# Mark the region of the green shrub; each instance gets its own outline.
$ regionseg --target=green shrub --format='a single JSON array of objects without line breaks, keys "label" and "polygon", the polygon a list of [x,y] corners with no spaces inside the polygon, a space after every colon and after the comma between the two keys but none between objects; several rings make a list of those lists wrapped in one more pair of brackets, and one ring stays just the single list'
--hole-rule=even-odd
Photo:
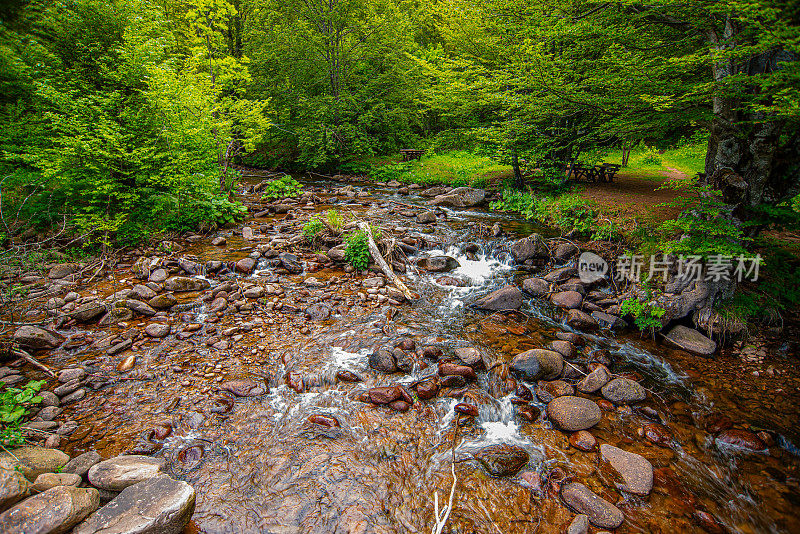
[{"label": "green shrub", "polygon": [[359,271],[364,270],[369,266],[370,254],[368,246],[368,238],[362,230],[358,230],[345,235],[344,240],[346,244],[345,255],[345,260],[355,269]]},{"label": "green shrub", "polygon": [[640,161],[642,165],[649,166],[661,166],[662,162],[662,158],[658,151],[655,147],[644,146],[644,152],[641,157]]},{"label": "green shrub", "polygon": [[25,441],[19,426],[24,420],[30,406],[41,402],[43,397],[36,395],[47,381],[42,381],[30,381],[22,388],[7,387],[0,395],[0,440],[4,446],[16,447],[24,444]]},{"label": "green shrub", "polygon": [[342,216],[338,210],[332,208],[327,211],[326,216],[327,221],[329,225],[333,228],[337,230],[341,229],[343,225],[343,220]]},{"label": "green shrub", "polygon": [[636,298],[630,298],[623,301],[620,311],[621,316],[629,315],[634,318],[634,322],[641,332],[648,330],[653,336],[657,329],[662,329],[661,317],[665,314],[666,310],[658,306],[653,302],[643,302]]},{"label": "green shrub", "polygon": [[326,228],[322,221],[315,217],[308,221],[304,226],[302,232],[304,237],[310,241],[313,241],[317,236],[323,232]]},{"label": "green shrub", "polygon": [[267,200],[277,200],[287,198],[293,198],[300,195],[302,190],[302,185],[296,180],[290,176],[286,175],[272,181],[263,189],[263,198]]},{"label": "green shrub", "polygon": [[597,213],[591,203],[577,194],[566,194],[554,197],[546,196],[537,196],[530,193],[511,190],[505,190],[501,200],[494,202],[490,205],[491,209],[502,211],[516,211],[526,218],[533,219],[542,223],[559,229],[564,232],[575,232],[592,237],[592,239],[612,239],[618,237],[617,229],[612,222],[608,221],[601,225],[597,220]]}]

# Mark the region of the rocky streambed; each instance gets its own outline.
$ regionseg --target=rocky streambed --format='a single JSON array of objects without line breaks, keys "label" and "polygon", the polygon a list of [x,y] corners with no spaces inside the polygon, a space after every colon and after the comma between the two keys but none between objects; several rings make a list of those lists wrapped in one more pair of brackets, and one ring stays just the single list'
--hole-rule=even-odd
[{"label": "rocky streambed", "polygon": [[[0,532],[323,532],[429,532],[436,526],[435,494],[440,512],[455,490],[444,532],[797,532],[798,460],[794,446],[799,377],[791,362],[758,371],[750,355],[774,349],[775,344],[707,357],[710,340],[681,327],[668,335],[672,344],[642,341],[619,316],[620,295],[604,283],[585,284],[576,276],[575,259],[582,250],[605,254],[604,244],[557,239],[518,220],[483,211],[485,192],[308,180],[302,198],[274,203],[261,201],[258,182],[241,192],[253,216],[236,228],[171,240],[152,248],[128,251],[97,271],[81,264],[53,264],[46,273],[21,273],[15,279],[31,289],[19,326],[7,331],[14,343],[56,372],[53,377],[22,359],[0,369],[0,380],[12,386],[34,378],[48,380],[41,407],[25,431],[36,446],[5,452],[0,471]],[[344,261],[343,237],[364,220],[380,231],[380,250],[413,294],[411,300],[379,267],[356,273]],[[343,220],[310,238],[302,230],[311,217],[325,219],[332,208]]]}]

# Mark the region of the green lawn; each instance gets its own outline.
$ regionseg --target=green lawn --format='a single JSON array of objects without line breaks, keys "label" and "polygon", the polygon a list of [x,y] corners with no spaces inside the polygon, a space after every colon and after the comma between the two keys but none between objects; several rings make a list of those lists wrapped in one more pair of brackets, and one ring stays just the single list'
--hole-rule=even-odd
[{"label": "green lawn", "polygon": [[407,162],[398,162],[373,167],[369,174],[376,180],[381,181],[397,180],[406,183],[417,183],[426,185],[441,184],[446,184],[454,186],[468,186],[485,187],[490,180],[495,179],[502,180],[513,175],[511,166],[499,163],[491,158],[477,155],[464,151],[450,151],[442,153],[427,155],[418,160]]},{"label": "green lawn", "polygon": [[[663,172],[671,168],[685,173],[691,177],[704,170],[706,150],[705,143],[695,145],[687,145],[680,148],[670,149],[661,154],[656,154],[640,145],[632,149],[628,164],[625,170],[636,172],[646,178],[664,178]],[[622,153],[621,149],[608,152],[605,162],[621,164],[622,158]]]}]

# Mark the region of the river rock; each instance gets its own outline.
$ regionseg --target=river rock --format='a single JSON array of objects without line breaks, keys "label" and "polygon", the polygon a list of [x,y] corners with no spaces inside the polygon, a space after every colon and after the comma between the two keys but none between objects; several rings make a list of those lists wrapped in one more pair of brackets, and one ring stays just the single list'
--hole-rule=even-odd
[{"label": "river rock", "polygon": [[136,284],[133,288],[133,294],[141,300],[144,301],[148,301],[156,296],[156,292],[152,289],[142,284]]},{"label": "river rock", "polygon": [[168,309],[177,304],[178,302],[173,293],[172,292],[168,292],[156,296],[149,300],[148,303],[152,308],[159,309]]},{"label": "river rock", "polygon": [[576,309],[580,307],[584,297],[578,291],[562,291],[551,295],[550,298],[551,302],[557,307],[567,309]]},{"label": "river rock", "polygon": [[608,368],[601,364],[599,364],[593,371],[579,381],[576,385],[578,391],[585,393],[594,393],[599,390],[609,382],[611,378],[611,374]]},{"label": "river rock", "polygon": [[40,493],[56,486],[73,486],[77,487],[82,481],[82,476],[72,473],[43,473],[37,477],[34,484],[31,489],[36,493]]},{"label": "river rock", "polygon": [[427,224],[436,223],[437,219],[435,212],[431,211],[424,211],[426,212],[419,213],[416,217],[417,222],[423,224]]},{"label": "river rock", "polygon": [[578,247],[571,243],[561,243],[556,249],[553,255],[554,258],[557,262],[562,263],[568,260],[580,252]]},{"label": "river rock", "polygon": [[522,292],[515,285],[507,285],[502,288],[492,292],[473,303],[471,306],[479,309],[494,311],[507,310],[517,310],[522,306],[523,300]]},{"label": "river rock", "polygon": [[247,274],[251,274],[256,266],[256,260],[250,257],[246,257],[236,262],[235,266],[235,270],[240,273]]},{"label": "river rock", "polygon": [[599,329],[599,324],[595,318],[588,314],[580,310],[574,309],[570,309],[567,313],[567,317],[566,321],[569,326],[579,330],[589,331]]},{"label": "river rock", "polygon": [[98,490],[93,488],[79,488],[72,486],[57,486],[25,500],[0,514],[0,532],[8,533],[33,534],[60,534],[68,532],[72,527],[81,521],[98,507],[100,499]]},{"label": "river rock", "polygon": [[475,454],[475,457],[493,477],[500,477],[513,476],[523,467],[529,462],[529,455],[527,451],[520,446],[506,443],[500,444],[495,444],[484,447]]},{"label": "river rock", "polygon": [[702,356],[712,356],[716,350],[717,346],[715,342],[696,330],[687,327],[682,325],[677,325],[668,332],[665,337],[665,343],[669,346],[687,351]]},{"label": "river rock", "polygon": [[96,534],[105,533],[126,534],[181,534],[190,520],[195,508],[195,490],[184,481],[176,481],[165,475],[161,475],[127,487],[120,494],[75,528],[72,534]]},{"label": "river rock", "polygon": [[9,450],[11,454],[3,452],[1,458],[17,458],[14,462],[15,468],[25,476],[31,482],[35,481],[38,476],[43,473],[57,471],[69,461],[69,456],[61,451],[56,449],[37,447],[29,447],[25,446]]},{"label": "river rock", "polygon": [[721,432],[715,439],[715,443],[719,449],[720,444],[756,451],[762,451],[767,449],[767,444],[755,433],[747,430],[730,428]]},{"label": "river rock", "polygon": [[549,251],[542,237],[538,234],[534,233],[527,237],[516,241],[511,245],[510,250],[513,257],[516,262],[521,264],[528,260],[536,258],[545,258],[549,256]]},{"label": "river rock", "polygon": [[174,276],[165,280],[164,284],[164,288],[166,291],[179,292],[186,292],[201,291],[210,288],[210,281],[200,278],[194,278],[178,276]]},{"label": "river rock", "polygon": [[171,330],[171,326],[169,324],[159,323],[153,323],[145,326],[145,334],[151,337],[156,338],[161,338],[165,337],[169,334]]},{"label": "river rock", "polygon": [[69,460],[63,467],[61,471],[63,473],[74,473],[83,477],[87,475],[90,468],[101,461],[101,457],[96,451],[89,451]]},{"label": "river rock", "polygon": [[472,367],[446,362],[441,362],[438,366],[438,372],[441,377],[450,376],[460,376],[465,378],[474,380],[477,379],[477,375]]},{"label": "river rock", "polygon": [[623,514],[616,506],[597,495],[582,483],[575,482],[564,485],[561,490],[561,498],[566,505],[575,512],[581,514],[585,514],[588,518],[589,522],[597,527],[614,529],[619,527],[624,520]]},{"label": "river rock", "polygon": [[161,283],[167,279],[169,275],[165,268],[158,268],[150,273],[148,278],[150,282]]},{"label": "river rock", "polygon": [[582,451],[587,452],[591,451],[597,448],[597,440],[591,433],[585,430],[580,430],[570,435],[569,440],[570,444],[575,448]]},{"label": "river rock", "polygon": [[583,514],[578,514],[573,520],[570,524],[567,529],[567,534],[588,534],[589,524],[589,520],[587,515]]},{"label": "river rock", "polygon": [[469,347],[459,347],[461,348],[456,348],[454,352],[456,357],[464,364],[470,366],[474,366],[482,362],[482,356],[480,352],[477,348]]},{"label": "river rock", "polygon": [[591,315],[598,323],[602,328],[619,329],[624,328],[627,326],[624,320],[619,317],[619,316],[596,310],[592,311]]},{"label": "river rock", "polygon": [[459,262],[454,258],[447,256],[430,256],[432,257],[421,258],[417,263],[420,268],[430,272],[449,272],[456,269],[460,266]]},{"label": "river rock", "polygon": [[264,395],[269,392],[268,386],[263,383],[250,380],[230,380],[219,385],[220,390],[229,392],[238,397],[252,397]]},{"label": "river rock", "polygon": [[369,357],[369,366],[372,368],[385,373],[393,373],[398,371],[397,363],[393,354],[392,351],[382,348],[378,348]]},{"label": "river rock", "polygon": [[567,341],[561,340],[554,340],[548,344],[547,349],[552,350],[561,354],[564,359],[570,360],[576,357],[577,353],[575,346],[571,343]]},{"label": "river rock", "polygon": [[648,495],[652,489],[653,483],[653,468],[651,463],[641,455],[625,451],[612,445],[606,444],[600,445],[600,455],[603,460],[607,462],[619,473],[623,481],[615,484],[617,488],[623,491],[640,495]]},{"label": "river rock", "polygon": [[125,306],[129,309],[133,311],[142,315],[148,316],[152,316],[156,314],[156,310],[147,304],[141,301],[137,300],[130,299],[125,301]]},{"label": "river rock", "polygon": [[387,404],[399,399],[403,396],[402,393],[401,388],[394,386],[383,386],[373,388],[368,391],[368,396],[371,402],[375,404]]},{"label": "river rock", "polygon": [[575,394],[575,390],[574,386],[562,380],[556,380],[554,381],[539,381],[535,393],[538,399],[542,402],[547,403],[556,398]]},{"label": "river rock", "polygon": [[296,255],[289,253],[283,252],[279,254],[278,258],[281,262],[281,266],[292,274],[299,274],[303,272],[303,266]]},{"label": "river rock", "polygon": [[53,349],[61,345],[65,339],[62,335],[54,331],[34,326],[26,325],[18,328],[13,335],[13,341],[23,347],[39,350]]},{"label": "river rock", "polygon": [[30,483],[22,473],[15,468],[15,463],[10,457],[0,458],[0,510],[4,510],[27,496],[30,490]]},{"label": "river rock", "polygon": [[66,263],[53,266],[50,270],[47,277],[54,280],[66,278],[66,277],[79,271],[80,269],[80,265],[76,263]]},{"label": "river rock", "polygon": [[602,415],[600,408],[596,403],[588,399],[574,396],[561,396],[551,401],[547,406],[547,413],[550,420],[560,428],[569,431],[576,431],[588,429],[600,422]]},{"label": "river rock", "polygon": [[447,193],[436,196],[428,203],[431,205],[446,206],[463,208],[464,207],[471,207],[479,204],[484,201],[486,194],[484,190],[480,189],[465,187],[460,187],[451,190]]},{"label": "river rock", "polygon": [[601,392],[604,398],[616,404],[631,404],[645,400],[647,395],[646,390],[636,381],[626,378],[615,378],[601,388]]},{"label": "river rock", "polygon": [[562,373],[564,364],[563,357],[557,352],[544,349],[532,349],[516,355],[513,359],[510,366],[510,370],[526,381],[551,380],[558,378]]},{"label": "river rock", "polygon": [[147,479],[160,475],[165,463],[164,459],[138,455],[122,455],[101,462],[91,467],[88,472],[88,478],[91,484],[98,488],[114,491],[120,491],[132,485]]},{"label": "river rock", "polygon": [[550,288],[550,284],[541,278],[532,277],[524,280],[522,286],[523,291],[534,297],[542,297],[548,295]]}]

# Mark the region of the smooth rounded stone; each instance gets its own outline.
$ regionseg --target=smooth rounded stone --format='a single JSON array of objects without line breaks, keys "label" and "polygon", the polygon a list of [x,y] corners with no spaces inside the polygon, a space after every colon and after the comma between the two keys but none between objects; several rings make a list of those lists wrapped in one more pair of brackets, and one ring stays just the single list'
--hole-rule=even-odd
[{"label": "smooth rounded stone", "polygon": [[164,280],[164,291],[181,292],[186,292],[201,291],[209,288],[211,283],[207,280],[202,278],[194,278],[178,276],[175,276]]},{"label": "smooth rounded stone", "polygon": [[414,366],[416,362],[415,357],[415,353],[411,352],[407,352],[399,348],[397,348],[392,351],[394,358],[397,363],[397,367],[401,372],[409,373],[413,371]]},{"label": "smooth rounded stone", "polygon": [[181,534],[189,522],[195,508],[195,489],[185,482],[173,480],[168,475],[161,475],[127,487],[120,494],[75,528],[72,534],[98,534],[102,533],[129,534]]},{"label": "smooth rounded stone", "polygon": [[567,534],[588,534],[589,524],[589,519],[587,515],[583,514],[578,514],[573,520],[570,524],[567,529]]},{"label": "smooth rounded stone", "polygon": [[591,316],[597,321],[602,328],[618,329],[625,328],[627,325],[623,319],[616,315],[597,310],[591,312]]},{"label": "smooth rounded stone", "polygon": [[0,458],[8,458],[12,460],[16,469],[24,475],[29,481],[33,482],[41,473],[54,472],[60,470],[70,459],[68,455],[57,449],[38,447],[19,447],[9,451],[0,453]]},{"label": "smooth rounded stone", "polygon": [[311,423],[329,428],[335,428],[340,427],[340,423],[337,418],[329,415],[321,414],[313,414],[306,419]]},{"label": "smooth rounded stone", "polygon": [[567,309],[575,309],[580,308],[584,297],[577,291],[562,291],[551,295],[550,298],[551,303],[557,307]]},{"label": "smooth rounded stone", "polygon": [[540,278],[532,277],[524,280],[522,284],[522,290],[529,295],[536,297],[542,297],[547,295],[550,291],[550,283]]},{"label": "smooth rounded stone", "polygon": [[588,452],[597,449],[597,440],[591,433],[585,430],[580,430],[570,435],[569,439],[571,446],[581,451]]},{"label": "smooth rounded stone", "polygon": [[596,330],[599,326],[598,322],[590,315],[580,310],[572,309],[567,312],[566,323],[570,326],[579,330],[587,331]]},{"label": "smooth rounded stone", "polygon": [[649,494],[653,486],[653,467],[651,463],[641,455],[625,451],[612,445],[606,444],[600,445],[600,455],[602,459],[610,464],[619,474],[624,482],[615,484],[619,490],[640,495],[645,495]]},{"label": "smooth rounded stone", "polygon": [[767,444],[755,433],[747,430],[730,428],[731,429],[724,430],[716,436],[715,443],[718,448],[722,445],[732,446],[737,448],[746,449],[753,451],[762,451],[767,449]]},{"label": "smooth rounded stone", "polygon": [[168,274],[166,270],[162,268],[158,268],[152,272],[149,277],[150,282],[160,283],[164,282],[167,278]]},{"label": "smooth rounded stone", "polygon": [[547,380],[552,380],[557,378],[561,375],[564,365],[563,357],[557,352],[544,349],[532,349],[516,355],[513,359],[509,369],[523,379],[528,381]]},{"label": "smooth rounded stone", "polygon": [[46,307],[49,310],[54,310],[59,309],[66,305],[66,301],[59,297],[53,297],[47,300]]},{"label": "smooth rounded stone", "polygon": [[372,388],[367,392],[369,400],[374,404],[388,404],[403,397],[401,388],[394,386],[383,386]]},{"label": "smooth rounded stone", "polygon": [[34,496],[30,497],[8,509],[0,515],[0,532],[6,533],[35,534],[61,534],[65,533],[99,507],[99,491],[93,488],[79,488],[72,486],[56,486]]},{"label": "smooth rounded stone", "polygon": [[82,476],[72,473],[43,473],[37,477],[31,489],[36,493],[40,493],[56,486],[73,486],[77,487],[82,481]]},{"label": "smooth rounded stone", "polygon": [[369,366],[372,368],[385,373],[393,373],[398,371],[397,363],[392,352],[384,348],[378,348],[369,357]]},{"label": "smooth rounded stone", "polygon": [[548,403],[547,408],[548,417],[561,429],[569,431],[576,431],[588,429],[600,422],[602,415],[600,408],[596,403],[588,399],[574,396],[563,396],[555,399]]},{"label": "smooth rounded stone", "polygon": [[588,487],[581,483],[574,482],[566,484],[561,488],[561,497],[564,503],[576,513],[586,515],[590,523],[598,527],[614,529],[619,527],[624,520],[623,513],[615,506],[591,491]]},{"label": "smooth rounded stone", "polygon": [[227,240],[225,237],[221,236],[216,236],[218,237],[213,238],[211,242],[212,245],[221,247],[226,245],[227,244]]},{"label": "smooth rounded stone", "polygon": [[39,404],[42,406],[57,406],[60,404],[60,400],[58,396],[54,393],[50,391],[40,391],[38,395],[42,397],[42,402]]},{"label": "smooth rounded stone", "polygon": [[142,284],[137,284],[132,288],[134,294],[144,301],[147,301],[151,299],[156,296],[156,292],[152,289]]},{"label": "smooth rounded stone", "polygon": [[437,219],[435,212],[431,211],[424,211],[426,212],[419,213],[416,217],[417,222],[423,224],[427,224],[436,223]]},{"label": "smooth rounded stone", "polygon": [[228,302],[225,297],[219,296],[213,300],[209,306],[209,311],[213,312],[213,313],[226,310],[228,307]]},{"label": "smooth rounded stone", "polygon": [[61,383],[65,383],[69,382],[73,380],[78,380],[83,379],[86,375],[86,371],[81,368],[74,367],[61,370],[58,374],[58,381]]},{"label": "smooth rounded stone", "polygon": [[429,272],[449,272],[457,269],[460,265],[456,259],[448,256],[434,256],[420,259],[417,263],[419,267]]},{"label": "smooth rounded stone", "polygon": [[243,296],[249,299],[257,299],[261,298],[266,294],[265,289],[261,286],[255,286],[249,288],[244,291]]},{"label": "smooth rounded stone", "polygon": [[536,258],[545,258],[549,257],[549,250],[545,242],[539,234],[534,233],[526,238],[519,239],[512,244],[510,248],[511,253],[515,261],[520,264],[528,260]]},{"label": "smooth rounded stone", "polygon": [[571,243],[561,243],[556,249],[553,256],[558,262],[564,262],[568,260],[573,256],[577,255],[581,250],[575,245]]},{"label": "smooth rounded stone", "polygon": [[153,323],[146,326],[144,331],[146,335],[150,337],[157,338],[161,338],[165,337],[169,334],[171,330],[171,326],[169,324],[159,323]]},{"label": "smooth rounded stone", "polygon": [[[118,372],[125,372],[130,370],[134,368],[136,364],[137,359],[135,354],[131,354],[123,359],[117,366],[116,368]],[[61,400],[64,403],[66,398]]]},{"label": "smooth rounded stone", "polygon": [[268,393],[270,388],[265,384],[250,380],[233,380],[221,383],[219,389],[223,391],[228,391],[238,397],[252,397],[264,395]]},{"label": "smooth rounded stone", "polygon": [[88,323],[107,313],[106,307],[102,302],[96,301],[89,302],[80,306],[76,309],[68,313],[68,315],[76,320],[77,322]]},{"label": "smooth rounded stone", "polygon": [[89,483],[98,488],[115,491],[120,491],[134,484],[159,475],[165,464],[164,459],[138,455],[122,455],[99,463],[91,467],[88,472]]},{"label": "smooth rounded stone", "polygon": [[459,187],[451,190],[444,194],[438,195],[427,203],[431,205],[457,207],[462,208],[475,206],[483,202],[486,196],[486,192],[482,189],[467,187]]},{"label": "smooth rounded stone", "polygon": [[450,376],[461,376],[465,378],[474,380],[477,379],[477,375],[474,369],[468,366],[467,366],[444,362],[445,363],[439,363],[438,370],[439,375],[443,377]]},{"label": "smooth rounded stone", "polygon": [[539,381],[535,392],[538,399],[542,402],[546,403],[551,401],[556,398],[563,396],[571,395],[575,395],[575,388],[570,384],[562,380],[557,380],[553,381]]},{"label": "smooth rounded stone", "polygon": [[417,384],[416,389],[417,395],[420,400],[428,400],[436,396],[439,391],[439,387],[438,383],[434,380],[427,380]]},{"label": "smooth rounded stone", "polygon": [[256,266],[256,260],[250,257],[246,257],[236,262],[235,266],[235,270],[240,273],[247,274],[251,274]]},{"label": "smooth rounded stone", "polygon": [[493,477],[500,477],[513,476],[529,462],[529,455],[527,451],[520,446],[511,444],[502,443],[486,446],[479,450],[474,456]]},{"label": "smooth rounded stone", "polygon": [[53,421],[63,410],[56,406],[47,406],[38,411],[37,417],[39,417],[44,421]]},{"label": "smooth rounded stone", "polygon": [[554,340],[548,344],[546,348],[549,350],[552,350],[561,354],[564,359],[569,360],[573,359],[577,356],[577,351],[574,345],[568,341],[560,340]]},{"label": "smooth rounded stone", "polygon": [[495,291],[479,299],[471,305],[474,308],[493,311],[516,310],[522,306],[523,300],[522,292],[515,285],[507,285],[502,288]]},{"label": "smooth rounded stone", "polygon": [[599,390],[611,380],[611,374],[607,367],[601,364],[599,364],[594,370],[580,380],[576,385],[578,391],[585,393],[594,393]]},{"label": "smooth rounded stone", "polygon": [[298,257],[294,254],[283,252],[278,255],[278,259],[280,260],[281,266],[292,274],[299,274],[303,272],[303,264],[299,261]]},{"label": "smooth rounded stone", "polygon": [[643,386],[633,380],[626,378],[616,378],[611,380],[605,385],[601,389],[602,396],[608,400],[616,404],[630,404],[642,401],[646,399],[647,393]]},{"label": "smooth rounded stone", "polygon": [[65,263],[56,265],[51,268],[48,273],[48,278],[54,280],[66,278],[66,277],[79,271],[80,269],[80,264],[74,263]]},{"label": "smooth rounded stone", "polygon": [[468,282],[451,276],[444,275],[437,278],[436,283],[442,286],[451,287],[464,287],[468,286]]},{"label": "smooth rounded stone", "polygon": [[317,303],[318,304],[313,304],[307,307],[304,311],[309,318],[313,321],[322,321],[326,320],[330,318],[332,314],[332,310],[326,305]]},{"label": "smooth rounded stone", "polygon": [[147,302],[151,307],[158,310],[168,309],[177,304],[178,302],[176,298],[172,292],[166,292],[168,293],[163,293],[152,298]]},{"label": "smooth rounded stone", "polygon": [[21,472],[15,469],[15,463],[10,457],[0,458],[0,510],[4,510],[27,496],[30,490],[30,483]]},{"label": "smooth rounded stone", "polygon": [[142,315],[151,316],[156,315],[156,310],[150,306],[146,303],[141,301],[132,299],[125,300],[125,307],[133,311]]},{"label": "smooth rounded stone", "polygon": [[69,460],[63,467],[61,470],[62,473],[74,473],[83,477],[87,475],[90,468],[101,461],[101,457],[96,451],[89,451]]},{"label": "smooth rounded stone", "polygon": [[18,327],[13,336],[13,341],[22,347],[38,350],[44,350],[57,348],[65,341],[65,337],[55,331],[29,325]]},{"label": "smooth rounded stone", "polygon": [[482,362],[482,357],[480,352],[477,348],[469,347],[464,347],[460,348],[456,348],[454,352],[455,356],[465,365],[469,366],[473,366]]},{"label": "smooth rounded stone", "polygon": [[472,404],[462,402],[454,405],[454,411],[458,414],[464,415],[470,417],[478,417],[479,413],[478,407]]},{"label": "smooth rounded stone", "polygon": [[712,356],[716,350],[717,346],[715,342],[696,330],[687,327],[682,325],[677,325],[670,330],[665,336],[665,343],[669,346],[687,351],[702,356]]}]

